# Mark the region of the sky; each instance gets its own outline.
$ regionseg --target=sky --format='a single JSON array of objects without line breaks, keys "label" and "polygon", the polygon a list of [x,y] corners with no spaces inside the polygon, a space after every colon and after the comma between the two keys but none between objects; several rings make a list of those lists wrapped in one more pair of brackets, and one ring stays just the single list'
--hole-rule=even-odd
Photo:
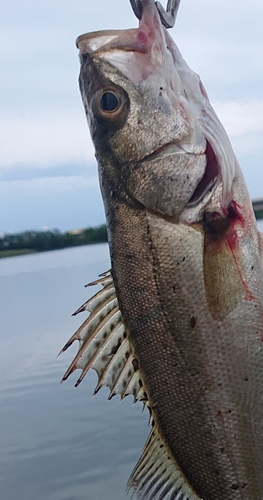
[{"label": "sky", "polygon": [[[0,0],[0,234],[18,232],[29,229],[42,230],[46,227],[67,230],[97,225],[106,221],[98,183],[96,163],[78,87],[79,60],[75,42],[77,36],[86,32],[104,29],[122,29],[138,26],[128,0]],[[213,105],[227,131],[245,176],[252,199],[263,198],[263,171],[262,167],[263,141],[263,0],[252,0],[248,3],[238,0],[181,0],[177,21],[171,33],[189,66],[200,75]]]}]

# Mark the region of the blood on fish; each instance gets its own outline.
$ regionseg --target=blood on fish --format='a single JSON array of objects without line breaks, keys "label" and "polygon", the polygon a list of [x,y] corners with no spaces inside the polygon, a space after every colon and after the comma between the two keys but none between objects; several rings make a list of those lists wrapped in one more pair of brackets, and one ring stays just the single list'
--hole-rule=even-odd
[{"label": "blood on fish", "polygon": [[244,218],[241,214],[239,210],[240,206],[235,202],[237,201],[232,200],[227,209],[228,216],[230,220],[230,222],[231,228],[226,236],[226,239],[230,249],[233,250],[236,248],[237,240],[237,235],[235,227],[239,222],[243,228],[245,224]]},{"label": "blood on fish", "polygon": [[147,36],[143,31],[139,31],[137,35],[137,39],[139,43],[146,44],[147,44],[148,40]]},{"label": "blood on fish", "polygon": [[241,208],[239,204],[234,200],[232,200],[229,205],[227,210],[230,218],[232,220],[238,220],[242,223],[241,224],[243,228],[245,224],[245,222],[243,215],[240,213],[239,209]]},{"label": "blood on fish", "polygon": [[241,207],[237,204],[235,200],[232,200],[226,209],[222,209],[222,211],[205,212],[203,219],[203,225],[205,230],[206,236],[212,240],[219,240],[223,238],[227,243],[231,251],[234,251],[236,248],[238,237],[236,230],[236,225],[240,223],[243,228],[245,223],[244,218],[239,210]]},{"label": "blood on fish", "polygon": [[206,235],[209,239],[214,240],[221,239],[229,228],[230,226],[230,221],[228,216],[225,216],[225,214],[218,211],[214,211],[212,212],[205,212],[203,219],[203,223]]},{"label": "blood on fish", "polygon": [[[204,253],[204,272],[206,292],[210,311],[212,315],[215,319],[222,319],[233,310],[239,300],[243,299],[249,301],[254,301],[255,297],[251,292],[244,277],[243,263],[241,258],[240,237],[238,227],[244,227],[244,218],[241,213],[240,206],[233,199],[229,204],[227,208],[221,208],[205,213],[203,217],[203,227],[205,232]],[[223,292],[221,289],[223,278],[224,283]],[[221,290],[220,294],[217,290]]]}]

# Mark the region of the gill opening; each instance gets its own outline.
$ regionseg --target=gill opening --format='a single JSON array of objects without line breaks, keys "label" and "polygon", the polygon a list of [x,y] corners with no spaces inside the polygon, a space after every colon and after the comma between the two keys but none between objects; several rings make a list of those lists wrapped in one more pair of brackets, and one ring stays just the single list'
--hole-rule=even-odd
[{"label": "gill opening", "polygon": [[218,178],[219,172],[219,167],[217,159],[213,149],[207,140],[205,153],[206,157],[206,167],[205,172],[201,180],[197,186],[192,196],[187,204],[187,208],[191,208],[196,206],[204,197],[207,194],[212,190]]}]

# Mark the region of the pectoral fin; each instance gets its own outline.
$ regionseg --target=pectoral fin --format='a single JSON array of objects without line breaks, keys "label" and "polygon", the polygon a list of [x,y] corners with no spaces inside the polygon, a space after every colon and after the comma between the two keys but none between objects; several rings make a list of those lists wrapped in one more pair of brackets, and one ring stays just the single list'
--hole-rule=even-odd
[{"label": "pectoral fin", "polygon": [[232,249],[226,237],[219,240],[206,236],[204,247],[204,278],[207,302],[210,313],[215,320],[222,321],[237,305],[242,299],[246,297],[246,288],[242,277],[241,260],[239,254],[239,250],[238,246]]},{"label": "pectoral fin", "polygon": [[118,301],[116,296],[115,289],[110,270],[101,276],[98,280],[89,285],[95,285],[100,284],[103,288],[79,308],[74,314],[75,315],[86,310],[91,314],[65,345],[61,352],[64,352],[75,340],[79,340],[79,350],[63,377],[62,381],[66,380],[76,369],[81,369],[82,372],[75,385],[78,386],[85,376],[89,369],[94,369],[98,375],[98,383],[93,393],[97,393],[102,386],[108,386],[110,389],[109,399],[118,393],[123,398],[127,395],[132,394],[135,401],[141,400],[147,403],[147,395],[143,385],[138,363],[129,340],[127,332],[122,320],[122,316],[118,306]]}]

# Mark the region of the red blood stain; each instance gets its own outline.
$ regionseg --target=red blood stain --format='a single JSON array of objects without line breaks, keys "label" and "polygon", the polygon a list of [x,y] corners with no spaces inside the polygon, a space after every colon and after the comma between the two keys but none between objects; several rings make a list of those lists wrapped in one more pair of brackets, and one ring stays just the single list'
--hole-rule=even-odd
[{"label": "red blood stain", "polygon": [[240,211],[240,207],[235,200],[232,200],[228,206],[227,210],[224,210],[224,214],[228,219],[230,223],[229,229],[228,230],[226,234],[226,240],[232,252],[236,247],[238,242],[238,238],[236,230],[236,227],[239,223],[244,229],[245,223],[245,221],[243,216]]},{"label": "red blood stain", "polygon": [[255,299],[248,287],[243,275],[242,262],[240,251],[239,239],[240,237],[237,232],[238,226],[245,227],[245,220],[241,212],[241,208],[235,200],[232,200],[228,205],[227,209],[223,209],[221,213],[217,212],[205,213],[204,218],[205,230],[208,238],[206,242],[209,246],[209,239],[211,242],[217,242],[218,253],[223,250],[223,244],[226,243],[233,257],[236,268],[246,294],[245,300],[251,301]]},{"label": "red blood stain", "polygon": [[232,200],[229,204],[227,209],[228,215],[231,221],[240,223],[242,227],[245,227],[245,220],[240,210],[241,208],[241,206],[234,200]]},{"label": "red blood stain", "polygon": [[226,236],[226,240],[229,247],[232,252],[237,248],[238,242],[238,238],[237,233],[234,227],[231,225]]},{"label": "red blood stain", "polygon": [[139,31],[137,35],[137,39],[139,43],[143,44],[147,44],[148,40],[147,36],[143,31]]},{"label": "red blood stain", "polygon": [[240,205],[238,205],[236,201],[232,200],[229,205],[227,210],[228,214],[231,224],[229,229],[226,235],[226,241],[232,253],[236,266],[239,275],[243,285],[246,292],[245,300],[252,301],[256,299],[249,289],[246,282],[243,277],[243,273],[240,265],[240,261],[238,258],[239,246],[239,242],[236,227],[239,223],[244,229],[245,225],[245,220],[243,216],[240,211]]},{"label": "red blood stain", "polygon": [[239,209],[241,209],[241,206],[237,204],[238,203],[234,200],[232,200],[229,205],[227,211],[229,216],[231,220],[235,221],[239,221],[244,228],[245,222],[243,215],[240,213]]}]

